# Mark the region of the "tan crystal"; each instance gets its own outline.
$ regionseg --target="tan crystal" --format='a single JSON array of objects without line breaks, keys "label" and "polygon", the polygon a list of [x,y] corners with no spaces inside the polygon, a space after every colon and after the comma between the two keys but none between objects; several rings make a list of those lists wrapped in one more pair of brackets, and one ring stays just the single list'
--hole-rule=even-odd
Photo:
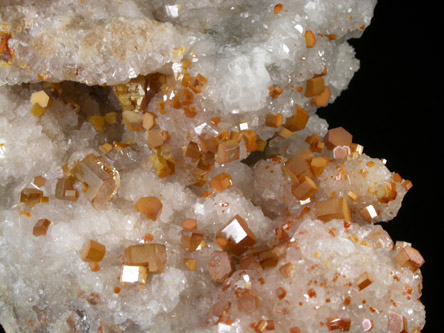
[{"label": "tan crystal", "polygon": [[332,149],[338,146],[346,146],[350,147],[352,143],[352,135],[342,127],[338,127],[329,130],[324,138],[324,141],[328,149]]},{"label": "tan crystal", "polygon": [[153,129],[155,130],[150,130],[148,133],[148,145],[151,147],[158,147],[162,145],[166,140],[165,141],[165,136],[160,129]]},{"label": "tan crystal", "polygon": [[152,113],[148,112],[143,114],[142,127],[148,130],[150,130],[155,124],[155,115]]},{"label": "tan crystal", "polygon": [[148,101],[147,94],[147,79],[143,76],[138,76],[137,78],[131,79],[128,83],[115,85],[113,88],[115,94],[119,101],[123,111],[143,111],[146,106]]},{"label": "tan crystal", "polygon": [[45,219],[39,219],[36,223],[33,228],[33,235],[36,236],[45,236],[49,227],[49,226],[51,223],[49,220],[44,218]]},{"label": "tan crystal", "polygon": [[88,122],[92,124],[95,129],[99,132],[103,132],[104,131],[105,123],[105,119],[103,116],[97,115],[93,115],[88,118]]},{"label": "tan crystal", "polygon": [[369,222],[374,218],[378,216],[378,214],[376,210],[373,205],[368,205],[364,207],[359,211],[360,216],[366,221]]},{"label": "tan crystal", "polygon": [[106,114],[105,112],[104,119],[106,124],[111,125],[116,124],[118,120],[118,116],[117,112],[107,112]]},{"label": "tan crystal", "polygon": [[327,106],[331,96],[331,91],[329,87],[327,86],[326,86],[323,92],[317,95],[312,98],[311,103],[314,106],[319,107],[323,107]]},{"label": "tan crystal", "polygon": [[124,261],[126,265],[136,265],[143,266],[147,267],[149,273],[160,273],[164,272],[165,268],[166,260],[166,249],[165,245],[153,243],[143,244],[130,246],[124,250]]},{"label": "tan crystal", "polygon": [[207,79],[200,74],[197,74],[196,78],[193,79],[190,84],[189,87],[195,94],[198,94],[202,92],[204,88],[207,84],[208,83]]},{"label": "tan crystal", "polygon": [[256,309],[257,309],[259,305],[259,301],[257,297],[252,295],[246,294],[241,296],[237,299],[237,303],[239,312],[242,312],[247,314],[252,312]]},{"label": "tan crystal", "polygon": [[133,111],[123,111],[122,114],[122,118],[123,122],[128,129],[130,131],[135,132],[140,131],[144,129],[143,122],[144,118],[142,113],[137,112]]},{"label": "tan crystal", "polygon": [[307,49],[308,48],[312,48],[314,47],[316,43],[316,39],[312,31],[311,30],[307,30],[304,35],[304,37]]},{"label": "tan crystal", "polygon": [[422,256],[419,251],[410,246],[404,246],[398,253],[395,257],[394,259],[400,266],[405,267],[409,269],[414,272],[422,266],[425,262],[424,258]]},{"label": "tan crystal", "polygon": [[58,179],[57,184],[56,182],[55,197],[58,199],[68,201],[73,201],[71,202],[77,201],[79,195],[77,191],[74,187],[74,185],[75,181],[73,177],[65,177],[67,178],[62,178]]},{"label": "tan crystal", "polygon": [[407,319],[403,316],[402,315],[395,312],[390,311],[387,316],[388,320],[387,325],[387,332],[392,333],[406,333],[408,332],[407,325]]},{"label": "tan crystal", "polygon": [[298,178],[302,178],[305,176],[311,177],[313,175],[311,171],[311,165],[310,165],[313,155],[309,150],[305,150],[291,158],[284,164],[283,168],[287,173],[293,181],[298,182]]},{"label": "tan crystal", "polygon": [[81,255],[81,259],[86,262],[100,262],[103,258],[105,255],[106,249],[104,245],[97,242],[93,240],[89,240],[86,244]]},{"label": "tan crystal", "polygon": [[367,287],[372,283],[373,283],[373,280],[370,275],[366,272],[363,273],[355,279],[355,282],[358,287],[360,291]]},{"label": "tan crystal", "polygon": [[269,93],[270,97],[274,99],[275,98],[279,97],[282,93],[283,91],[281,87],[279,86],[270,86],[269,89]]},{"label": "tan crystal", "polygon": [[233,259],[229,253],[224,251],[214,251],[211,255],[209,262],[209,273],[212,281],[217,283],[221,283],[227,278],[232,275],[235,269],[235,265]]},{"label": "tan crystal", "polygon": [[266,115],[265,124],[266,126],[274,128],[277,128],[281,126],[283,122],[283,114],[268,114]]},{"label": "tan crystal", "polygon": [[45,186],[46,182],[46,179],[41,176],[37,176],[36,178],[35,176],[32,182],[35,186],[40,187],[41,187]]},{"label": "tan crystal", "polygon": [[230,175],[224,172],[223,172],[212,178],[210,182],[210,186],[216,191],[220,193],[224,191],[232,186],[232,179]]},{"label": "tan crystal", "polygon": [[307,80],[305,93],[304,96],[309,98],[322,93],[323,92],[325,88],[324,79],[323,77],[315,77],[308,80]]},{"label": "tan crystal", "polygon": [[351,320],[347,318],[332,317],[328,317],[327,320],[326,324],[329,331],[339,330],[342,331],[349,331],[350,329],[351,324]]},{"label": "tan crystal", "polygon": [[32,93],[30,101],[31,101],[32,104],[37,104],[41,107],[43,108],[47,108],[49,105],[50,107],[51,99],[47,93],[43,90]]},{"label": "tan crystal", "polygon": [[296,114],[286,119],[286,123],[282,126],[292,132],[295,132],[303,130],[305,128],[308,121],[309,117],[308,113],[302,108],[297,105],[296,106]]},{"label": "tan crystal", "polygon": [[41,199],[43,196],[43,192],[40,190],[32,188],[26,188],[21,191],[20,202],[30,206],[33,206],[39,203],[40,203]]},{"label": "tan crystal", "polygon": [[320,157],[315,157],[311,160],[310,165],[311,170],[313,174],[316,178],[319,178],[322,174],[326,168],[329,162],[329,160],[327,157],[323,156],[318,156]]},{"label": "tan crystal", "polygon": [[352,191],[349,191],[347,194],[348,199],[349,199],[354,202],[356,202],[359,196],[358,194]]},{"label": "tan crystal", "polygon": [[204,241],[204,233],[193,230],[187,230],[185,229],[181,231],[181,248],[185,251],[190,253],[194,252],[201,247]]},{"label": "tan crystal", "polygon": [[135,207],[137,211],[145,215],[147,219],[154,220],[156,220],[159,216],[161,212],[163,206],[160,200],[156,197],[151,196],[153,197],[143,197],[138,200]]},{"label": "tan crystal", "polygon": [[186,230],[196,230],[197,228],[197,221],[193,219],[187,219],[182,222],[182,228]]},{"label": "tan crystal", "polygon": [[41,107],[39,104],[34,104],[31,109],[30,112],[33,116],[37,118],[41,118],[46,112],[46,108]]},{"label": "tan crystal", "polygon": [[107,204],[117,193],[120,186],[120,176],[118,171],[102,157],[93,154],[89,154],[74,167],[73,172],[76,178],[87,185],[86,191],[84,193],[88,200],[90,200],[95,208],[100,209],[105,208]]},{"label": "tan crystal", "polygon": [[275,133],[279,136],[285,139],[287,139],[294,135],[297,132],[293,132],[287,129],[287,128],[283,128],[281,129],[277,132]]},{"label": "tan crystal", "polygon": [[242,132],[243,138],[245,139],[246,149],[247,147],[247,152],[251,153],[252,152],[257,151],[258,148],[257,143],[257,135],[255,131],[251,130],[247,130]]},{"label": "tan crystal", "polygon": [[206,153],[215,150],[218,145],[218,139],[215,137],[208,137],[200,136],[198,137],[199,141],[199,146],[202,152]]},{"label": "tan crystal", "polygon": [[198,144],[194,142],[190,141],[184,150],[184,156],[189,157],[195,159],[199,159],[201,155]]},{"label": "tan crystal", "polygon": [[313,195],[315,194],[318,189],[317,185],[314,182],[310,177],[304,176],[300,182],[300,183],[292,185],[292,192],[295,197],[299,200],[305,200],[309,198]]},{"label": "tan crystal", "polygon": [[379,202],[383,203],[387,203],[390,201],[395,200],[397,196],[396,185],[390,182],[384,186],[381,187],[376,190],[375,194]]},{"label": "tan crystal", "polygon": [[225,226],[218,231],[216,238],[218,245],[224,250],[239,256],[245,252],[248,248],[253,246],[256,242],[256,238],[252,231],[249,228],[246,222],[243,218],[238,215],[236,215],[233,219],[228,222]]},{"label": "tan crystal", "polygon": [[351,214],[346,198],[336,198],[332,199],[323,201],[318,201],[314,203],[315,209],[316,217],[323,222],[327,222],[333,219],[343,219],[348,222],[352,222],[351,218]]},{"label": "tan crystal", "polygon": [[237,140],[231,140],[231,139],[224,142],[220,143],[219,143],[215,157],[215,159],[218,164],[226,164],[233,161],[239,160],[240,156],[240,148],[238,142],[235,141]]},{"label": "tan crystal", "polygon": [[188,270],[192,271],[196,271],[197,267],[197,260],[195,259],[184,258],[184,263]]}]

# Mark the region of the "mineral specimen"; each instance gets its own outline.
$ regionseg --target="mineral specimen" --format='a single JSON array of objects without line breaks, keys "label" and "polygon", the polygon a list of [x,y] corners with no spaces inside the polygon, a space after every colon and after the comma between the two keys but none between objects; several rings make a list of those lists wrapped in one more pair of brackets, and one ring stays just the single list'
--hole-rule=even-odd
[{"label": "mineral specimen", "polygon": [[360,36],[370,23],[376,1],[341,0],[237,1],[92,0],[72,1],[0,1],[0,191],[6,195],[0,199],[0,322],[7,332],[268,332],[326,332],[330,331],[419,332],[425,325],[425,310],[420,301],[424,259],[411,243],[393,241],[379,223],[394,219],[412,182],[389,170],[383,160],[367,156],[351,134],[360,129],[328,128],[327,122],[316,115],[316,110],[336,100],[360,66],[347,40]]}]

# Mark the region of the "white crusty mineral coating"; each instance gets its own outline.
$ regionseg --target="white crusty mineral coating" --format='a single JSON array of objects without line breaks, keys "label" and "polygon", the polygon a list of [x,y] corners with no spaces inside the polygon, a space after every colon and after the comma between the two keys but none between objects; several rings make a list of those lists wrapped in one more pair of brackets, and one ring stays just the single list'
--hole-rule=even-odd
[{"label": "white crusty mineral coating", "polygon": [[[374,222],[388,221],[395,217],[410,183],[389,170],[382,161],[358,152],[337,160],[330,149],[312,153],[330,159],[324,172],[313,180],[318,189],[308,201],[298,201],[292,193],[292,181],[283,169],[286,161],[311,146],[305,140],[315,134],[322,141],[328,130],[328,123],[316,115],[311,97],[304,97],[307,81],[327,68],[324,81],[331,91],[330,103],[344,90],[360,65],[347,39],[358,37],[370,22],[376,1],[282,1],[282,11],[275,14],[275,4],[268,1],[101,1],[0,1],[0,41],[7,40],[0,55],[0,322],[7,332],[245,332],[265,330],[264,322],[274,325],[276,332],[287,332],[296,326],[303,332],[328,332],[331,318],[350,320],[350,332],[362,331],[363,320],[372,321],[374,332],[386,331],[390,312],[405,317],[409,333],[425,326],[425,311],[420,299],[422,284],[421,270],[412,271],[394,259],[404,245],[395,246],[386,231]],[[111,86],[156,71],[168,83],[153,93],[143,111],[155,114],[155,129],[169,132],[164,153],[174,159],[175,173],[159,179],[152,159],[159,153],[147,145],[147,131],[131,132],[122,122],[121,107]],[[207,183],[196,186],[195,172],[198,160],[183,155],[184,147],[204,136],[221,136],[247,128],[256,132],[258,140],[268,141],[264,153],[249,154],[247,140],[240,138],[240,159],[227,163],[213,163],[214,151],[205,156],[211,162],[206,181],[223,172],[230,174],[233,184],[220,194]],[[89,154],[99,155],[119,171],[121,187],[105,209],[97,210],[83,193],[87,185],[75,181],[78,201],[66,201],[55,198],[56,183]],[[243,218],[256,239],[255,247],[246,251],[271,256],[271,263],[240,268],[240,258],[234,258],[236,272],[221,284],[212,281],[209,269],[210,254],[221,249],[215,235],[237,214]],[[119,282],[125,247],[150,242],[167,246],[165,272],[149,275],[146,284]],[[304,129],[287,139],[274,135],[281,129],[264,126],[266,114],[283,114],[284,119],[293,115],[297,104],[311,115]],[[192,95],[196,116],[186,116],[183,105],[176,109],[171,102],[182,87],[184,74],[201,75],[208,81],[201,92]],[[352,222],[336,219],[323,223],[316,216],[315,202],[345,197],[351,212]],[[183,220],[194,219],[205,240],[194,253],[185,252],[180,244]],[[106,246],[106,252],[97,272],[81,259],[84,246],[90,239]],[[32,179],[42,175],[47,181],[40,189],[49,200],[31,207],[20,200],[23,188],[36,188]],[[134,208],[140,198],[155,196],[163,204],[158,218],[152,222]],[[31,115],[31,94],[44,89],[52,101],[41,118]],[[90,117],[103,115],[116,111],[117,123],[105,123],[103,131],[96,129]],[[238,310],[241,296],[257,297],[256,308],[247,313]],[[33,236],[34,223],[44,218],[51,222],[45,236]],[[360,291],[356,278],[366,272],[373,282]],[[378,188],[389,186],[397,195],[378,200]],[[371,204],[378,215],[366,221],[359,212]],[[313,48],[306,48],[305,31],[312,30],[317,41]],[[269,86],[282,87],[282,94],[274,98],[269,95]],[[196,259],[196,270],[188,270],[183,259]],[[349,191],[358,197],[351,200]],[[158,106],[165,101],[164,111]],[[109,152],[104,144],[114,147]]]}]

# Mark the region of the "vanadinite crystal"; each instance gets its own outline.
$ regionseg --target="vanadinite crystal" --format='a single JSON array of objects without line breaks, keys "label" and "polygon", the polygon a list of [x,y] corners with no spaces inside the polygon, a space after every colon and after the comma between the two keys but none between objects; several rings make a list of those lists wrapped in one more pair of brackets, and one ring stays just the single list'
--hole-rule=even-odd
[{"label": "vanadinite crystal", "polygon": [[425,310],[420,300],[422,284],[421,266],[426,262],[414,244],[392,240],[379,223],[393,220],[413,183],[388,169],[384,161],[365,155],[363,146],[352,140],[360,128],[328,128],[327,122],[316,114],[316,110],[336,100],[360,66],[348,39],[360,37],[371,20],[377,0],[293,0],[278,2],[246,0],[212,1],[81,0],[0,1],[0,245],[0,322],[7,332],[294,332],[418,332],[425,326]]}]

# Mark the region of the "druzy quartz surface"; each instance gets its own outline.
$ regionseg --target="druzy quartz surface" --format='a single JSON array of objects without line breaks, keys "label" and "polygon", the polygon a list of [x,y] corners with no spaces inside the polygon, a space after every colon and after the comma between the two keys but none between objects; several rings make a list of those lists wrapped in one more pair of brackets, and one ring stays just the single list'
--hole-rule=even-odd
[{"label": "druzy quartz surface", "polygon": [[335,1],[153,1],[135,0],[113,1],[0,1],[0,322],[7,332],[311,332],[347,331],[354,332],[420,332],[425,324],[425,310],[420,301],[424,259],[411,243],[392,239],[380,224],[394,218],[413,183],[387,168],[384,161],[367,155],[363,146],[353,140],[355,128],[331,127],[315,111],[337,99],[360,66],[347,40],[360,37],[370,23],[376,1],[345,0]]}]

